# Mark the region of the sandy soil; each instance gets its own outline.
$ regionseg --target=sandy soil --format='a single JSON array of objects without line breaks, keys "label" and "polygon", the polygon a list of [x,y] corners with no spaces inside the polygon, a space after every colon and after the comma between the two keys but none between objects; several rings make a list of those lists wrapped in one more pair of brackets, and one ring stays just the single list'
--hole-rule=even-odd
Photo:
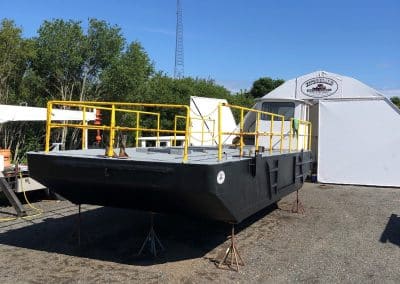
[{"label": "sandy soil", "polygon": [[[295,195],[291,195],[280,201],[277,207],[268,208],[238,226],[237,243],[241,254],[246,264],[239,273],[225,269],[217,269],[213,260],[224,252],[227,245],[226,237],[230,230],[229,226],[223,224],[174,216],[156,215],[156,230],[166,249],[161,256],[154,258],[148,255],[136,256],[148,229],[149,219],[147,214],[133,211],[83,205],[81,233],[81,247],[77,244],[77,207],[68,202],[44,201],[34,203],[45,210],[45,214],[40,218],[30,221],[22,220],[0,223],[0,283],[135,283],[178,282],[191,283],[228,282],[253,283],[257,282],[270,283],[305,282],[309,283],[356,282],[376,282],[395,283],[400,281],[400,189],[309,184],[305,184],[300,195],[305,208],[305,214],[294,214],[289,211]],[[8,207],[0,207],[0,218],[13,210]]]}]

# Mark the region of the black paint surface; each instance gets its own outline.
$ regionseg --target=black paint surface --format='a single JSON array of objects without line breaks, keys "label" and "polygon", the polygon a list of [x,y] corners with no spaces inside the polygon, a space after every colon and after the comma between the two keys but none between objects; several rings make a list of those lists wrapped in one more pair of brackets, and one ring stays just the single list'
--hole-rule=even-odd
[{"label": "black paint surface", "polygon": [[[311,163],[311,152],[298,152],[269,156],[258,156],[239,160],[208,165],[159,162],[147,162],[131,160],[86,158],[50,155],[38,153],[28,153],[28,161],[31,176],[55,192],[76,204],[87,204],[136,209],[147,211],[169,213],[185,215],[197,215],[226,222],[238,223],[262,209],[301,187],[306,176],[309,172]],[[225,174],[225,181],[221,184],[217,184],[217,173],[222,170]]]}]

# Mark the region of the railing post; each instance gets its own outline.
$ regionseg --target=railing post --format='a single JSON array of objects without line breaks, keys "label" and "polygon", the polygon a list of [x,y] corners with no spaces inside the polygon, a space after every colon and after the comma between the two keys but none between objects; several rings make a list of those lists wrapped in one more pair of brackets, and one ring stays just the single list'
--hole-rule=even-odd
[{"label": "railing post", "polygon": [[87,127],[86,112],[86,106],[84,106],[83,109],[83,118],[82,122],[83,126],[82,131],[82,150],[87,149],[87,130],[88,132],[86,125]]},{"label": "railing post", "polygon": [[185,139],[184,143],[185,143],[184,147],[184,151],[183,162],[187,162],[188,158],[188,149],[189,145],[190,127],[190,108],[186,106],[186,120],[185,135]]},{"label": "railing post", "polygon": [[273,133],[274,116],[272,115],[271,114],[270,130],[270,142],[269,153],[271,154],[273,149],[272,145],[273,141],[273,135],[274,131]]},{"label": "railing post", "polygon": [[222,142],[223,144],[222,137],[222,104],[221,102],[218,106],[218,161],[221,161],[222,159]]},{"label": "railing post", "polygon": [[139,146],[139,132],[140,116],[140,112],[136,112],[136,148],[140,147]]},{"label": "railing post", "polygon": [[243,137],[244,123],[243,118],[244,120],[244,113],[243,109],[241,109],[240,114],[240,157],[244,156],[243,155],[243,147],[244,141]]},{"label": "railing post", "polygon": [[189,132],[188,141],[189,146],[191,142],[191,137],[192,133],[191,130],[192,124],[192,120],[189,114],[189,120],[188,118],[189,122],[189,127],[188,134]]},{"label": "railing post", "polygon": [[160,128],[160,114],[157,114],[157,134],[156,143],[156,147],[160,147],[160,130],[159,132]]},{"label": "railing post", "polygon": [[259,128],[260,114],[261,113],[257,112],[256,117],[256,129],[255,144],[256,151],[258,151],[259,145]]},{"label": "railing post", "polygon": [[174,123],[174,137],[173,146],[176,146],[176,138],[177,134],[176,136],[177,126],[177,117],[175,114]]},{"label": "railing post", "polygon": [[112,104],[111,116],[110,133],[110,137],[108,153],[107,152],[108,157],[112,157],[114,152],[114,148],[113,150],[114,145],[115,135],[115,106],[116,105]]},{"label": "railing post", "polygon": [[46,153],[49,152],[50,146],[51,128],[52,112],[52,103],[50,100],[47,104],[47,111],[46,128],[45,146],[45,151]]}]

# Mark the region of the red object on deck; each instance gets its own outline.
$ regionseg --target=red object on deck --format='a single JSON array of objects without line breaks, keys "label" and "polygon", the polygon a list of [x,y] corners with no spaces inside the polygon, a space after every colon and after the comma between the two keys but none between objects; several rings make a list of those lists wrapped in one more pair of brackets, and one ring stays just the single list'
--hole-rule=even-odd
[{"label": "red object on deck", "polygon": [[[94,125],[101,125],[102,118],[100,117],[102,117],[101,110],[97,109],[96,110],[96,117],[94,123]],[[102,139],[100,130],[98,128],[96,138],[96,143],[100,143]]]}]

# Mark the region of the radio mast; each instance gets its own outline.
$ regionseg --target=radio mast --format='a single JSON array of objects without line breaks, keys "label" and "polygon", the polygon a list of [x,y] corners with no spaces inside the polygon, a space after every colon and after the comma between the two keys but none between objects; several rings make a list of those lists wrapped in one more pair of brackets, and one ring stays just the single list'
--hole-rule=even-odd
[{"label": "radio mast", "polygon": [[176,39],[175,58],[174,77],[177,78],[183,78],[184,76],[184,58],[183,37],[183,27],[182,14],[182,10],[181,1],[177,0],[177,10],[176,35]]}]

